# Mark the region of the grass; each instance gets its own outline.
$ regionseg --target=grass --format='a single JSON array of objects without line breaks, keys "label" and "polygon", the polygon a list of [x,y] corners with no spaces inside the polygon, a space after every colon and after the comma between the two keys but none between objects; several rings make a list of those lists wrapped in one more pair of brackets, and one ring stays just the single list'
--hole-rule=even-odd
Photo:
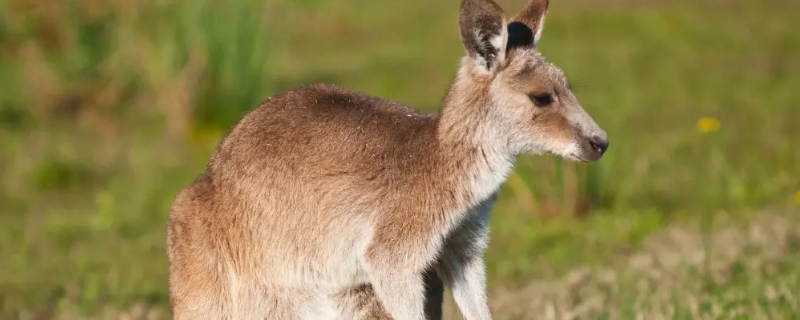
[{"label": "grass", "polygon": [[[457,2],[411,0],[402,2],[346,1],[272,1],[238,0],[229,5],[211,1],[88,1],[0,0],[0,279],[0,319],[163,318],[167,316],[165,233],[166,212],[174,194],[202,170],[221,134],[247,110],[273,93],[310,82],[330,82],[434,111],[462,56],[456,25]],[[794,1],[717,0],[656,2],[553,0],[540,50],[567,73],[583,106],[610,135],[611,151],[596,165],[575,165],[547,157],[522,156],[493,213],[488,269],[496,318],[603,319],[790,319],[798,316],[797,297],[788,284],[799,282],[798,211],[800,151],[797,147],[800,94],[800,35],[792,15],[800,6]],[[524,0],[498,1],[512,16]],[[706,256],[702,265],[691,259]]]}]

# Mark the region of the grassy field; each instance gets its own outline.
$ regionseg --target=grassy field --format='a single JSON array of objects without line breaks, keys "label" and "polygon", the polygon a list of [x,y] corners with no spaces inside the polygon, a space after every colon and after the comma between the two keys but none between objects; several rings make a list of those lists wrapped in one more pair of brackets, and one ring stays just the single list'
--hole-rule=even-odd
[{"label": "grassy field", "polygon": [[[289,88],[314,82],[329,82],[434,111],[463,54],[457,31],[457,1],[336,1],[314,0],[292,1],[131,0],[93,1],[0,0],[0,319],[168,319],[164,241],[167,210],[175,193],[200,173],[222,134],[244,113],[266,97]],[[492,241],[487,255],[493,308],[497,319],[800,319],[800,111],[800,31],[795,24],[800,1],[720,0],[683,1],[553,0],[539,49],[567,73],[584,107],[607,132],[612,146],[602,162],[581,166],[546,157],[523,156],[503,191],[492,218]],[[524,0],[498,0],[510,17],[522,7]]]}]

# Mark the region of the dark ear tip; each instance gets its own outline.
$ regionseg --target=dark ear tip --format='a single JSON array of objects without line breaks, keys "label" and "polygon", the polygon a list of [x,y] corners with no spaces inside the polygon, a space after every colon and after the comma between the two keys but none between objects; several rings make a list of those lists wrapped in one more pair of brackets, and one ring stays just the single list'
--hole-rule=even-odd
[{"label": "dark ear tip", "polygon": [[514,47],[527,46],[532,46],[534,43],[534,34],[532,30],[525,24],[521,22],[515,21],[507,24],[508,38],[507,47],[510,48]]}]

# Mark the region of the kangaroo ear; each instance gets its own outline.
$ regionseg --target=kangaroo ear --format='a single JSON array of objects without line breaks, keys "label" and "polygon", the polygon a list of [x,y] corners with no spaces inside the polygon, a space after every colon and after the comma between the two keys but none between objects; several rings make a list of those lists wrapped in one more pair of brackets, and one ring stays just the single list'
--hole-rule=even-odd
[{"label": "kangaroo ear", "polygon": [[508,38],[504,14],[501,8],[497,4],[490,0],[463,0],[460,7],[459,20],[459,24],[461,40],[468,55],[472,58],[476,60],[477,64],[489,71],[496,69],[502,63],[505,58],[505,49]]},{"label": "kangaroo ear", "polygon": [[[544,25],[546,15],[548,11],[549,4],[549,0],[529,0],[529,1],[520,13],[518,17],[508,26],[515,34],[514,38],[515,45],[526,45],[535,46],[540,39]],[[524,25],[528,30],[523,30],[524,28],[520,24]],[[517,43],[520,42],[524,42],[526,41],[529,43]]]}]

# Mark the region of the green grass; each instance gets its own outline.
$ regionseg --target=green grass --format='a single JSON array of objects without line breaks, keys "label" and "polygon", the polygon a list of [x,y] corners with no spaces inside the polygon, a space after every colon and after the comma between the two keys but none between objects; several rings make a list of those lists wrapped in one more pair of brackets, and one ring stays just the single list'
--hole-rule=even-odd
[{"label": "green grass", "polygon": [[[211,1],[116,1],[100,4],[90,1],[0,0],[0,319],[103,318],[167,316],[165,229],[167,210],[174,194],[202,171],[221,134],[257,102],[285,89],[314,82],[333,83],[434,111],[463,54],[457,31],[457,1],[273,1],[238,0],[229,5]],[[522,156],[493,213],[488,269],[496,318],[611,319],[789,319],[798,317],[797,296],[787,284],[800,283],[799,201],[794,194],[800,190],[800,128],[795,123],[800,117],[800,33],[793,14],[800,11],[797,1],[689,1],[554,0],[539,49],[567,73],[583,106],[609,134],[612,148],[602,162],[581,166],[546,157]],[[707,259],[725,265],[724,272],[689,261],[670,267],[636,264],[675,252],[684,257],[737,250],[733,257]],[[717,132],[699,132],[695,123],[704,116],[719,120]],[[510,16],[523,6],[523,0],[498,1]],[[684,230],[682,237],[670,238],[673,230]],[[723,314],[742,309],[740,316]]]}]

